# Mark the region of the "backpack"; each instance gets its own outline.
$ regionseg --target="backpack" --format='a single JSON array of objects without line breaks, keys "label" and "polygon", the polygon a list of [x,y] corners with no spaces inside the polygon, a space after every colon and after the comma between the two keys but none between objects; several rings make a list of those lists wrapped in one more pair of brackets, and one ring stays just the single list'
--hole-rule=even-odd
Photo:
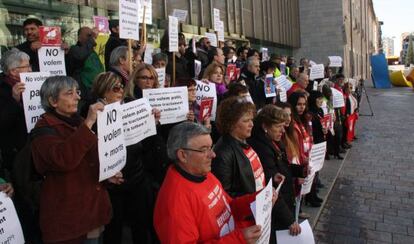
[{"label": "backpack", "polygon": [[45,135],[56,135],[57,133],[53,128],[45,126],[46,127],[41,127],[32,129],[24,146],[17,154],[14,160],[13,166],[12,177],[16,193],[20,198],[34,209],[38,209],[39,207],[41,185],[44,179],[44,176],[38,173],[35,168],[33,161],[31,148],[31,144],[33,140],[37,137]]}]

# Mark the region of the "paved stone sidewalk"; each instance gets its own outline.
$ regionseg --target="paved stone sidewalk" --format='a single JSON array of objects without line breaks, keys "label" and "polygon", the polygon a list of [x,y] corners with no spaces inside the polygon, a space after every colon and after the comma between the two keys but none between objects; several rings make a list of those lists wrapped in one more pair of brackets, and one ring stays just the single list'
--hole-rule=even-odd
[{"label": "paved stone sidewalk", "polygon": [[[408,88],[396,88],[381,90],[366,87],[375,115],[374,117],[360,117],[357,127],[357,135],[359,139],[353,143],[353,147],[348,154],[343,167],[315,227],[314,232],[317,243],[400,243],[409,244],[414,243],[414,109],[414,92]],[[364,94],[361,114],[371,114]]]}]

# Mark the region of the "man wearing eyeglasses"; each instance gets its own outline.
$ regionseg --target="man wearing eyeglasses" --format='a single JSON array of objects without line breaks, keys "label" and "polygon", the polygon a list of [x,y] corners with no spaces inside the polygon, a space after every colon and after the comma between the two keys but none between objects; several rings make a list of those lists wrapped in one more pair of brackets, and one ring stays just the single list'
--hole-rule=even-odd
[{"label": "man wearing eyeglasses", "polygon": [[261,227],[257,225],[241,228],[243,222],[252,214],[249,208],[250,203],[254,200],[255,194],[233,199],[227,194],[218,180],[211,172],[211,161],[216,156],[212,148],[212,140],[210,136],[210,131],[200,124],[189,122],[184,122],[177,125],[171,130],[167,143],[168,156],[175,162],[169,168],[165,179],[158,195],[154,216],[154,225],[161,243],[203,243],[215,241],[219,243],[255,243],[261,235]]}]

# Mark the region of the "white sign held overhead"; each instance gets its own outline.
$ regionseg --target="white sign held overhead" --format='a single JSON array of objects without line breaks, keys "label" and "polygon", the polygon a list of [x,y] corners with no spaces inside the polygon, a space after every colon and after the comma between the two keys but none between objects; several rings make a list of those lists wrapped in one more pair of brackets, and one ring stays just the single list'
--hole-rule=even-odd
[{"label": "white sign held overhead", "polygon": [[330,56],[328,57],[329,61],[329,67],[342,67],[342,57],[338,56]]},{"label": "white sign held overhead", "polygon": [[187,10],[178,9],[174,9],[172,15],[173,16],[177,18],[179,22],[183,22],[185,23],[187,18],[188,12]]},{"label": "white sign held overhead", "polygon": [[343,94],[341,92],[334,88],[331,88],[332,92],[332,97],[333,107],[336,108],[340,108],[345,106],[345,102]]},{"label": "white sign held overhead", "polygon": [[31,72],[27,73],[21,73],[20,76],[21,83],[25,83],[25,90],[22,94],[24,114],[25,114],[25,120],[28,134],[33,128],[40,117],[44,112],[44,111],[41,105],[40,93],[40,89],[45,80],[51,75],[46,72]]},{"label": "white sign held overhead", "polygon": [[179,122],[184,121],[189,111],[188,94],[187,87],[182,86],[182,87],[159,88],[157,89],[143,89],[143,97],[147,98],[152,108],[157,108],[161,113],[160,124],[167,124]]},{"label": "white sign held overhead", "polygon": [[130,1],[126,0],[119,0],[119,26],[120,38],[126,39],[139,40],[139,16],[138,16],[141,6],[139,0]]},{"label": "white sign held overhead", "polygon": [[143,23],[144,8],[145,6],[145,24],[153,25],[152,24],[152,0],[141,0],[141,6],[139,9],[138,16],[139,23]]},{"label": "white sign held overhead", "polygon": [[132,145],[137,143],[148,137],[156,134],[156,125],[154,116],[152,113],[152,109],[147,99],[146,98],[142,98],[122,105],[122,111],[123,128],[125,135],[125,142],[126,146]]},{"label": "white sign held overhead", "polygon": [[217,37],[216,33],[212,33],[206,32],[205,35],[210,41],[210,45],[214,47],[217,47],[218,45],[217,41]]},{"label": "white sign held overhead", "polygon": [[156,72],[158,76],[159,86],[160,88],[165,87],[166,74],[166,70],[165,67],[163,68],[159,68],[155,69]]},{"label": "white sign held overhead", "polygon": [[271,221],[272,203],[273,191],[272,180],[270,180],[266,187],[262,191],[256,195],[256,201],[251,204],[251,208],[255,218],[256,225],[260,225],[262,233],[260,237],[256,242],[256,244],[268,244],[270,239]]},{"label": "white sign held overhead", "polygon": [[291,81],[287,79],[288,78],[284,75],[282,75],[276,78],[275,79],[278,85],[279,85],[285,89],[285,91],[288,91],[292,86],[293,85]]},{"label": "white sign held overhead", "polygon": [[105,180],[113,176],[120,171],[125,166],[126,160],[126,154],[125,135],[123,130],[122,109],[120,102],[105,105],[103,112],[98,112],[97,120],[98,138],[98,152],[100,167],[99,181]]},{"label": "white sign held overhead", "polygon": [[169,52],[178,52],[178,20],[177,18],[173,16],[169,16],[169,29],[168,27],[169,35]]},{"label": "white sign held overhead", "polygon": [[201,71],[202,66],[201,61],[197,60],[194,60],[194,68],[195,78],[199,78],[198,77]]},{"label": "white sign held overhead", "polygon": [[312,65],[310,69],[310,73],[309,78],[311,80],[317,79],[321,79],[324,78],[324,65],[322,64],[318,64],[316,65]]},{"label": "white sign held overhead", "polygon": [[225,41],[224,32],[224,22],[222,21],[218,21],[217,23],[217,27],[216,29],[217,33],[217,37],[218,41],[222,41],[223,42]]},{"label": "white sign held overhead", "polygon": [[144,63],[152,65],[153,60],[153,56],[154,48],[153,44],[147,43],[146,46],[144,56]]},{"label": "white sign held overhead", "polygon": [[2,192],[0,192],[0,210],[1,208],[0,217],[0,243],[9,244],[21,244],[25,243],[23,233],[19,219],[13,203],[12,199]]},{"label": "white sign held overhead", "polygon": [[279,97],[280,101],[283,102],[287,102],[287,94],[286,90],[282,87],[280,87],[279,89],[278,87]]},{"label": "white sign held overhead", "polygon": [[211,82],[207,84],[204,82],[197,80],[196,81],[196,101],[199,107],[203,98],[213,98],[213,104],[211,113],[211,117],[210,117],[212,121],[215,121],[216,116],[217,104],[217,96],[215,83]]},{"label": "white sign held overhead", "polygon": [[53,76],[66,76],[65,57],[64,50],[59,47],[45,46],[43,46],[38,50],[39,68],[41,72],[48,72]]},{"label": "white sign held overhead", "polygon": [[213,18],[214,28],[217,32],[217,27],[218,27],[217,25],[220,20],[220,10],[216,8],[213,8]]}]

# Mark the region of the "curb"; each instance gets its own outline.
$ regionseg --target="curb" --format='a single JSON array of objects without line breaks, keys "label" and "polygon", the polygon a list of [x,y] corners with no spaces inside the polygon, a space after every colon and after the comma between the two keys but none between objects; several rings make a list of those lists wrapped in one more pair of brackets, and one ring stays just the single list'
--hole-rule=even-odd
[{"label": "curb", "polygon": [[352,149],[348,149],[346,153],[344,159],[343,159],[335,177],[327,192],[326,196],[320,207],[314,220],[311,226],[311,227],[313,231],[315,227],[319,220],[321,214],[327,202],[332,190],[336,183],[337,179],[339,176],[346,161],[347,157],[349,153]]}]

